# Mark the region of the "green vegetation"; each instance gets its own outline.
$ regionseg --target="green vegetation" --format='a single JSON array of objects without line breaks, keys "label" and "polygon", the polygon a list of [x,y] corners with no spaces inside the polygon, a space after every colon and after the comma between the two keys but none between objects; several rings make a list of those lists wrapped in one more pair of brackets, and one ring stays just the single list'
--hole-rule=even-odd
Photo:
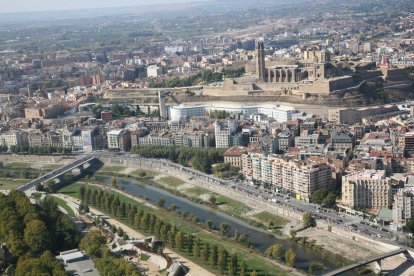
[{"label": "green vegetation", "polygon": [[265,211],[264,211],[254,215],[254,217],[258,219],[268,225],[268,226],[273,228],[274,227],[278,228],[282,227],[288,223],[289,221],[281,217],[270,213]]},{"label": "green vegetation", "polygon": [[124,168],[126,167],[120,166],[104,166],[98,170],[98,173],[113,173],[117,174],[126,169]]},{"label": "green vegetation", "polygon": [[220,178],[226,178],[233,177],[239,175],[240,169],[240,168],[232,166],[228,163],[225,163],[221,164],[216,164],[213,168],[214,175]]},{"label": "green vegetation", "polygon": [[216,204],[218,205],[225,206],[226,213],[228,213],[231,215],[240,216],[252,210],[251,209],[251,208],[238,201],[229,198],[221,195],[215,194],[216,200]]},{"label": "green vegetation", "polygon": [[28,182],[27,180],[19,179],[4,178],[0,178],[0,190],[9,190],[14,189]]},{"label": "green vegetation", "polygon": [[191,188],[184,190],[188,193],[193,194],[199,196],[209,193],[211,191],[202,188],[194,187],[192,188]]},{"label": "green vegetation", "polygon": [[197,74],[186,78],[181,78],[175,77],[167,79],[157,83],[153,81],[150,81],[148,87],[151,88],[165,88],[184,87],[202,84],[203,83],[208,83],[222,81],[223,77],[222,73],[213,72],[212,70],[207,70],[205,71]]},{"label": "green vegetation", "polygon": [[148,261],[149,260],[151,256],[146,254],[142,253],[140,257],[140,260],[144,261]]},{"label": "green vegetation", "polygon": [[59,198],[52,196],[47,196],[45,197],[53,201],[59,206],[66,210],[67,214],[72,217],[75,217],[75,214],[72,208],[69,207],[65,201]]},{"label": "green vegetation", "polygon": [[210,112],[209,117],[213,119],[226,119],[230,114],[230,113],[224,110],[215,110]]},{"label": "green vegetation", "polygon": [[414,220],[412,219],[408,219],[406,223],[406,227],[407,231],[411,232],[409,233],[414,233]]},{"label": "green vegetation", "polygon": [[91,256],[97,269],[101,275],[122,275],[139,276],[140,274],[133,265],[126,260],[117,258],[114,254],[110,252],[106,245],[106,238],[102,234],[100,230],[95,229],[88,232],[86,236],[81,240],[80,245],[80,249],[85,251],[88,256]]},{"label": "green vegetation", "polygon": [[54,257],[58,252],[78,247],[80,235],[70,218],[59,211],[55,202],[49,199],[45,199],[39,202],[38,206],[31,204],[30,201],[23,192],[13,190],[6,196],[0,193],[0,242],[6,243],[12,256],[12,260],[16,266],[16,275],[67,275],[62,266]]},{"label": "green vegetation", "polygon": [[43,164],[41,169],[44,170],[54,170],[59,168],[63,166],[60,164],[45,164],[44,166]]},{"label": "green vegetation", "polygon": [[158,183],[174,187],[177,187],[185,183],[185,182],[180,179],[170,176],[166,177],[164,177],[157,180]]},{"label": "green vegetation", "polygon": [[195,169],[206,173],[210,173],[212,169],[211,164],[223,162],[223,155],[226,149],[207,148],[199,148],[177,147],[155,146],[147,146],[143,147],[139,147],[134,147],[131,151],[132,153],[140,155],[144,157],[155,158],[168,159],[174,163],[178,163],[183,166],[191,166]]},{"label": "green vegetation", "polygon": [[129,108],[119,104],[111,104],[110,108],[103,108],[103,106],[99,104],[99,105],[94,106],[92,110],[94,114],[95,117],[100,119],[101,117],[101,112],[106,110],[110,110],[112,113],[112,117],[116,119],[121,118],[136,116],[136,111],[132,110],[129,109]]},{"label": "green vegetation", "polygon": [[316,222],[315,218],[313,218],[311,213],[307,212],[303,214],[303,217],[302,222],[304,227],[307,228],[312,227],[316,227]]},{"label": "green vegetation", "polygon": [[247,269],[256,270],[258,275],[288,275],[275,266],[264,257],[253,253],[248,249],[238,244],[230,238],[226,236],[219,235],[213,232],[202,231],[201,223],[195,223],[191,217],[183,216],[175,212],[162,208],[156,210],[147,207],[142,204],[119,193],[111,190],[106,190],[93,186],[88,185],[83,191],[78,190],[81,186],[77,183],[64,188],[63,191],[84,200],[85,204],[89,204],[118,219],[124,222],[140,232],[156,236],[167,243],[166,244],[184,256],[218,274],[221,268],[211,267],[209,260],[212,254],[210,249],[215,245],[219,250],[226,250],[227,255],[226,262],[222,262],[222,267],[224,273],[232,275],[231,271],[243,261]]},{"label": "green vegetation", "polygon": [[158,173],[154,172],[155,171],[141,169],[137,169],[131,172],[131,174],[132,176],[145,179],[149,179],[154,177],[158,175]]},{"label": "green vegetation", "polygon": [[324,206],[328,208],[331,208],[335,206],[336,202],[336,195],[333,191],[323,188],[317,190],[313,193],[312,194],[310,199],[311,203],[319,204]]},{"label": "green vegetation", "polygon": [[30,163],[16,162],[11,162],[13,163],[8,163],[4,164],[4,168],[9,169],[16,170],[29,169],[31,168],[31,164]]}]

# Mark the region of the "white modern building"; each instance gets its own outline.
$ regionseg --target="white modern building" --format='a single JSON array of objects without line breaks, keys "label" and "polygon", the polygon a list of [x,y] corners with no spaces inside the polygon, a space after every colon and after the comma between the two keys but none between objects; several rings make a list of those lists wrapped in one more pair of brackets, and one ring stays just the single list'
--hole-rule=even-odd
[{"label": "white modern building", "polygon": [[197,105],[193,106],[183,105],[180,105],[176,106],[170,106],[170,119],[175,122],[179,121],[184,118],[196,116],[203,116],[206,114],[208,106],[206,105]]},{"label": "white modern building", "polygon": [[173,121],[178,121],[184,118],[194,116],[203,116],[211,112],[218,111],[225,111],[228,113],[236,115],[239,114],[243,114],[247,118],[252,115],[259,114],[265,115],[269,118],[273,119],[279,122],[285,122],[294,119],[295,115],[302,115],[299,111],[292,107],[279,105],[275,106],[255,106],[243,105],[237,106],[235,105],[215,104],[216,103],[208,105],[186,105],[182,104],[177,106],[170,106],[170,119]]},{"label": "white modern building", "polygon": [[161,75],[162,75],[162,68],[161,68],[156,65],[151,65],[147,67],[147,76],[150,77],[157,77]]}]

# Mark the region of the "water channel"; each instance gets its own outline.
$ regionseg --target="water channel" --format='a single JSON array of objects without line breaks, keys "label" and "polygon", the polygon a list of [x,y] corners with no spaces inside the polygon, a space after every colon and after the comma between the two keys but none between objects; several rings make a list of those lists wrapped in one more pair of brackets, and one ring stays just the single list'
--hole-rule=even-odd
[{"label": "water channel", "polygon": [[[342,265],[343,260],[339,256],[335,259],[336,265],[325,258],[318,252],[287,239],[279,238],[260,228],[252,226],[240,219],[236,218],[204,205],[196,203],[182,197],[174,195],[165,190],[151,185],[147,185],[139,181],[125,178],[117,178],[117,187],[121,189],[127,193],[134,196],[144,196],[152,203],[156,204],[159,198],[164,198],[166,207],[175,204],[178,210],[182,212],[187,212],[198,217],[200,221],[204,221],[211,220],[215,227],[219,228],[220,223],[227,223],[231,228],[230,233],[244,233],[252,246],[257,249],[263,252],[269,247],[277,243],[282,245],[285,250],[291,248],[297,253],[295,266],[303,270],[307,271],[309,264],[313,261],[321,263],[325,266],[324,272],[330,271]],[[112,181],[112,177],[97,175],[96,180],[109,185]],[[348,273],[342,275],[358,275],[355,273]]]}]

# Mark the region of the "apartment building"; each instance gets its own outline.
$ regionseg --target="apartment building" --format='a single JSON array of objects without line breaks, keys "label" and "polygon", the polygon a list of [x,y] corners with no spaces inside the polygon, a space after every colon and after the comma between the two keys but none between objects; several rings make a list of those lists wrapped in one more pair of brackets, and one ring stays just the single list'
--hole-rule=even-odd
[{"label": "apartment building", "polygon": [[308,201],[315,190],[322,188],[328,189],[332,187],[332,168],[325,163],[309,163],[297,160],[289,160],[274,156],[267,157],[260,154],[246,154],[242,155],[242,171],[245,177],[254,181],[270,191],[277,192],[289,193],[293,195],[299,200]]},{"label": "apartment building", "polygon": [[311,135],[301,136],[295,137],[295,147],[303,148],[306,147],[312,147],[317,146],[319,139],[319,134],[316,133]]},{"label": "apartment building", "polygon": [[130,150],[131,146],[131,136],[129,131],[127,130],[122,129],[120,130],[113,130],[108,132],[107,135],[108,148],[111,149],[117,149],[121,150],[126,151]]},{"label": "apartment building", "polygon": [[352,208],[364,208],[378,210],[391,207],[391,193],[392,187],[391,182],[391,178],[385,176],[385,170],[365,170],[363,171],[359,171],[342,177],[342,202],[343,204]]},{"label": "apartment building", "polygon": [[20,131],[12,131],[1,134],[0,135],[0,143],[8,147],[9,149],[11,146],[28,147],[29,145],[28,139],[28,135],[26,132]]},{"label": "apartment building", "polygon": [[413,187],[408,187],[410,188],[398,189],[394,196],[392,213],[393,215],[393,221],[396,225],[401,226],[405,226],[407,221],[408,220],[413,218],[414,212],[414,191]]},{"label": "apartment building", "polygon": [[243,147],[231,147],[229,150],[224,153],[224,163],[228,163],[235,167],[242,168],[242,156],[245,152],[247,150]]}]

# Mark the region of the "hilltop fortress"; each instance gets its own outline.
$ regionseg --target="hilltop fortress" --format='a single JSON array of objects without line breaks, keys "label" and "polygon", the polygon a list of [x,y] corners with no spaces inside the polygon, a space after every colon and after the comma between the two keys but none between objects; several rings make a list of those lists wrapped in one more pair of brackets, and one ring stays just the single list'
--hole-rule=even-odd
[{"label": "hilltop fortress", "polygon": [[230,79],[225,79],[222,87],[204,87],[203,94],[211,96],[254,95],[284,95],[288,94],[297,95],[311,94],[320,95],[329,95],[333,93],[337,93],[357,90],[365,81],[380,78],[397,81],[401,80],[408,79],[407,74],[404,69],[392,68],[382,63],[379,70],[374,63],[369,63],[355,70],[343,62],[336,60],[331,60],[331,55],[329,51],[325,50],[320,51],[308,50],[304,50],[302,60],[293,60],[271,61],[268,65],[265,59],[265,50],[263,42],[258,42],[256,49],[256,61],[255,68],[248,68],[249,64],[246,65],[246,71],[252,71],[253,75]]}]

